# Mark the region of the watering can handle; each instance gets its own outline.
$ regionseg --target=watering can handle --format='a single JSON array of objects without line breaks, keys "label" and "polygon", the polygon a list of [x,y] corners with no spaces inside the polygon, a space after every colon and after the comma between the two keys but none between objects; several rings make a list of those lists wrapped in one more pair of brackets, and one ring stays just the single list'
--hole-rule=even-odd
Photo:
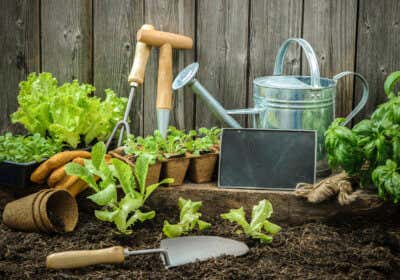
[{"label": "watering can handle", "polygon": [[297,42],[302,48],[307,58],[307,59],[311,73],[311,87],[320,87],[320,73],[317,58],[315,53],[313,49],[309,43],[305,40],[301,38],[289,38],[282,44],[280,48],[276,57],[273,75],[282,75],[283,71],[283,64],[286,53],[288,48],[291,43]]},{"label": "watering can handle", "polygon": [[337,81],[342,78],[349,75],[353,75],[358,78],[359,78],[362,84],[363,88],[362,98],[355,108],[351,111],[342,125],[346,125],[354,118],[356,114],[358,114],[361,110],[366,104],[368,99],[369,93],[369,87],[367,82],[365,78],[360,74],[353,72],[349,71],[345,71],[338,74],[333,77],[333,80]]}]

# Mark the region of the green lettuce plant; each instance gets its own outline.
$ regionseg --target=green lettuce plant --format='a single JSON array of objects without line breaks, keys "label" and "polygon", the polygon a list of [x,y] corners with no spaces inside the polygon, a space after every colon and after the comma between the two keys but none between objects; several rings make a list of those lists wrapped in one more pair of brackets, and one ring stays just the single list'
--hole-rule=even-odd
[{"label": "green lettuce plant", "polygon": [[194,230],[197,225],[199,230],[203,230],[211,227],[211,224],[200,219],[202,214],[198,212],[199,208],[202,206],[202,202],[198,201],[194,202],[190,200],[186,200],[180,197],[178,201],[178,206],[180,210],[180,221],[176,224],[170,224],[166,219],[164,222],[163,231],[165,235],[169,238],[179,237],[179,236],[188,234],[190,231]]},{"label": "green lettuce plant", "polygon": [[162,153],[161,153],[158,142],[154,136],[150,135],[146,137],[136,137],[136,138],[132,135],[130,135],[125,142],[125,146],[124,151],[127,154],[134,155],[136,158],[140,156],[145,156],[149,158],[150,164],[154,164],[157,160],[162,162],[163,158]]},{"label": "green lettuce plant", "polygon": [[19,107],[17,111],[11,115],[12,123],[20,123],[32,134],[38,133],[44,137],[49,136],[53,139],[59,142],[64,143],[74,148],[83,141],[87,145],[96,140],[102,141],[107,139],[116,123],[122,118],[127,100],[124,98],[120,98],[110,89],[105,90],[105,99],[103,100],[92,95],[95,89],[92,85],[86,84],[79,84],[77,80],[59,86],[57,80],[49,73],[40,73],[42,74],[31,73],[28,77],[26,81],[22,81],[19,85],[18,103]]},{"label": "green lettuce plant", "polygon": [[237,233],[240,234],[244,232],[245,235],[254,239],[258,239],[262,242],[267,243],[271,243],[274,235],[278,233],[281,229],[281,227],[267,220],[271,217],[273,211],[272,204],[267,200],[261,200],[257,205],[253,206],[250,223],[248,223],[246,219],[246,215],[243,207],[236,209],[232,209],[227,213],[221,214],[222,218],[238,224],[242,229],[244,231],[238,230]]},{"label": "green lettuce plant", "polygon": [[385,199],[390,199],[395,203],[400,202],[400,185],[397,166],[400,164],[400,98],[399,93],[394,93],[395,84],[400,80],[400,71],[390,74],[384,83],[384,89],[389,101],[382,104],[375,110],[370,119],[361,120],[352,130],[342,125],[344,119],[336,119],[325,133],[325,144],[329,163],[332,168],[342,168],[351,176],[359,180],[362,186],[368,185],[372,182],[378,189],[379,196]]},{"label": "green lettuce plant", "polygon": [[[143,212],[141,210],[145,202],[158,186],[165,183],[172,183],[173,180],[168,178],[158,183],[146,186],[146,180],[150,158],[143,156],[139,156],[136,161],[135,167],[133,172],[129,165],[116,158],[112,158],[110,163],[106,163],[105,157],[106,149],[103,142],[99,142],[92,148],[91,155],[91,160],[84,160],[84,166],[74,163],[67,164],[66,169],[67,174],[77,176],[86,182],[95,193],[87,198],[103,208],[95,211],[95,215],[99,220],[114,223],[117,228],[121,233],[126,234],[132,233],[132,228],[138,221],[142,222],[155,217],[155,211]],[[117,193],[117,185],[120,185],[125,196],[118,200]],[[99,183],[96,182],[96,177],[100,178]]]},{"label": "green lettuce plant", "polygon": [[39,162],[45,158],[48,158],[62,150],[62,145],[59,143],[57,143],[50,139],[42,137],[40,134],[35,134],[30,136],[16,135],[15,136],[11,133],[7,133],[4,135],[0,136],[0,162],[6,161],[10,161],[20,163],[25,163],[35,161]]}]

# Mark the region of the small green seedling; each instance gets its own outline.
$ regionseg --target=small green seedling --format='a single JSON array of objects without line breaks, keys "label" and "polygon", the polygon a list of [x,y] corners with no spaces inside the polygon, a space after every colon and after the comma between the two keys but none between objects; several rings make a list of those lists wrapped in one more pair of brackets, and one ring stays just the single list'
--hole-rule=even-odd
[{"label": "small green seedling", "polygon": [[202,214],[198,212],[199,208],[202,206],[202,202],[198,201],[194,202],[190,200],[186,200],[180,197],[178,202],[178,206],[180,209],[180,220],[178,224],[170,224],[166,219],[164,222],[163,231],[166,236],[170,238],[178,237],[182,235],[186,235],[187,234],[194,229],[197,225],[199,230],[203,230],[212,227],[210,223],[200,220]]},{"label": "small green seedling", "polygon": [[[95,215],[100,221],[113,222],[121,233],[126,234],[132,233],[131,229],[138,221],[142,222],[155,217],[155,211],[143,212],[140,210],[150,195],[156,190],[159,185],[174,182],[169,178],[158,183],[146,186],[146,180],[150,159],[145,156],[139,156],[136,161],[134,173],[129,165],[115,158],[111,159],[110,163],[106,163],[105,158],[106,148],[103,142],[99,142],[93,148],[91,152],[91,159],[84,162],[84,166],[74,163],[69,163],[66,167],[67,174],[77,176],[89,185],[95,193],[87,198],[103,208],[104,209],[95,211]],[[119,201],[117,195],[117,184],[121,186],[125,196]],[[100,177],[100,183],[96,182],[95,176]]]},{"label": "small green seedling", "polygon": [[[272,204],[267,200],[262,200],[257,205],[253,206],[251,217],[251,221],[249,224],[246,220],[246,215],[243,207],[236,209],[232,209],[227,213],[221,214],[221,217],[230,221],[230,222],[234,222],[241,226],[246,236],[256,239],[258,239],[262,242],[267,243],[271,243],[274,235],[278,233],[281,229],[281,227],[267,220],[271,217],[273,211]],[[239,230],[237,233],[240,234],[243,232]],[[262,232],[264,229],[265,233]]]}]

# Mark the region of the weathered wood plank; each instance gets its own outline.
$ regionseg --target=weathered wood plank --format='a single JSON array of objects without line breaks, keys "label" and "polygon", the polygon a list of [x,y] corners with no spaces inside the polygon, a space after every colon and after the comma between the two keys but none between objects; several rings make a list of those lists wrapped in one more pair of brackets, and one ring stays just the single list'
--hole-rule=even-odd
[{"label": "weathered wood plank", "polygon": [[[129,95],[130,87],[127,80],[133,61],[136,41],[136,31],[140,28],[143,23],[144,18],[143,9],[143,0],[132,1],[128,0],[119,1],[117,5],[115,1],[109,0],[94,0],[93,5],[93,14],[94,18],[93,25],[93,36],[94,40],[93,45],[93,59],[94,83],[97,95],[104,95],[104,90],[109,88],[115,91],[118,95],[127,97]],[[131,113],[131,132],[136,135],[143,134],[143,91],[141,86],[135,92],[135,97]]]},{"label": "weathered wood plank", "polygon": [[81,82],[92,82],[92,31],[91,27],[92,17],[92,0],[86,0],[56,1],[44,0],[41,3],[41,35],[42,71],[52,72],[59,82],[65,82],[77,79]]},{"label": "weathered wood plank", "polygon": [[[159,30],[182,34],[194,38],[195,30],[195,1],[173,0],[175,1],[161,0],[155,1],[145,1],[145,22],[154,25],[155,28]],[[157,77],[159,50],[153,47],[148,65],[144,86],[144,134],[150,134],[157,128],[156,111]],[[185,128],[190,129],[193,125],[193,95],[185,90],[174,92],[174,106],[171,112],[170,120],[170,124],[176,126],[181,129]],[[173,50],[173,65],[174,77],[186,65],[194,61],[194,50]]]},{"label": "weathered wood plank", "polygon": [[31,72],[36,72],[40,71],[39,14],[39,1],[24,1],[6,0],[0,2],[0,33],[2,37],[0,47],[0,82],[1,86],[0,97],[0,133],[7,131],[16,131],[15,126],[11,125],[9,115],[17,110],[17,105],[18,83],[25,78]]},{"label": "weathered wood plank", "polygon": [[[278,49],[285,40],[291,37],[301,37],[301,32],[302,28],[301,24],[302,20],[302,1],[292,0],[273,0],[267,1],[259,0],[251,1],[250,32],[250,41],[249,72],[248,87],[249,91],[248,98],[248,104],[253,107],[253,81],[255,77],[268,75],[272,75]],[[300,51],[298,46],[294,46],[289,49],[286,56],[284,68],[284,73],[289,74],[300,74]]]},{"label": "weathered wood plank", "polygon": [[267,199],[272,203],[274,210],[272,221],[281,222],[286,224],[297,225],[315,221],[322,222],[343,215],[348,216],[373,215],[379,213],[389,213],[396,208],[391,205],[387,205],[375,194],[365,192],[361,193],[355,201],[349,205],[345,206],[340,206],[338,202],[334,199],[317,204],[309,203],[305,199],[295,196],[294,192],[286,191],[255,190],[243,189],[220,189],[211,183],[209,184],[187,184],[176,187],[160,187],[157,191],[152,194],[147,203],[148,206],[158,212],[167,213],[174,215],[178,215],[177,202],[179,197],[196,201],[202,201],[203,205],[201,211],[206,216],[216,217],[223,213],[227,212],[231,209],[239,208],[243,206],[246,212],[250,213],[253,206],[263,199]]},{"label": "weathered wood plank", "polygon": [[[383,0],[378,3],[374,1],[360,1],[358,28],[357,53],[357,59],[356,70],[366,78],[369,83],[369,100],[364,110],[358,116],[358,120],[362,119],[368,116],[375,110],[376,106],[386,100],[386,96],[383,89],[383,83],[389,73],[400,69],[400,1],[394,0]],[[356,90],[356,103],[361,97],[361,90]]]},{"label": "weathered wood plank", "polygon": [[[240,0],[224,1],[203,1],[199,1],[197,15],[198,20],[197,33],[197,38],[198,60],[200,64],[198,79],[223,106],[228,109],[246,108],[247,90],[247,65],[248,43],[248,29],[249,1]],[[198,100],[196,102],[196,127],[200,127],[204,126],[208,127],[220,124],[202,102]],[[237,119],[243,124],[245,119],[243,116]]]},{"label": "weathered wood plank", "polygon": [[[357,20],[357,0],[341,0],[337,1],[323,0],[305,0],[304,5],[304,13],[303,36],[312,46],[316,53],[319,64],[321,76],[331,78],[336,74],[345,70],[354,71],[355,67],[356,32]],[[338,83],[336,99],[336,116],[344,117],[352,111],[353,89],[353,77],[351,76],[342,80]],[[302,70],[303,75],[309,75],[309,66],[303,55]]]}]

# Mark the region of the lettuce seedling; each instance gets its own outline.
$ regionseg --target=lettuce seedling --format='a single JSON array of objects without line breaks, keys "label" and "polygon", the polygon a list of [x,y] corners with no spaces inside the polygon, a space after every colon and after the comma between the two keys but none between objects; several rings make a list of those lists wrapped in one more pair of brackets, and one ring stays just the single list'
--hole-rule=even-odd
[{"label": "lettuce seedling", "polygon": [[[142,222],[155,217],[155,211],[143,212],[140,210],[150,195],[156,190],[159,185],[173,182],[173,180],[168,178],[158,183],[146,186],[146,180],[150,159],[145,156],[139,156],[136,161],[133,174],[129,165],[118,159],[112,158],[109,164],[105,162],[106,147],[103,142],[99,142],[92,148],[91,155],[91,160],[84,160],[84,166],[74,163],[67,164],[66,169],[67,174],[77,176],[89,185],[95,193],[87,198],[103,208],[104,209],[95,211],[95,215],[100,221],[113,222],[121,233],[126,234],[132,233],[131,229],[138,221]],[[117,196],[117,185],[120,185],[125,196],[119,200]],[[100,178],[99,183],[96,182],[96,177]]]},{"label": "lettuce seedling", "polygon": [[36,134],[28,136],[18,135],[12,135],[12,133],[7,133],[4,135],[0,136],[0,162],[6,161],[10,161],[20,163],[25,163],[35,161],[39,162],[46,158],[48,158],[62,150],[62,146],[60,143],[56,142],[51,139],[42,137],[40,134]]},{"label": "lettuce seedling", "polygon": [[179,130],[174,127],[170,126],[168,130],[168,134],[165,138],[161,135],[160,131],[156,130],[154,132],[154,138],[157,143],[161,153],[162,153],[165,158],[171,158],[169,157],[184,155],[187,150],[185,146],[185,143],[187,139],[188,135],[183,132],[184,131]]},{"label": "lettuce seedling", "polygon": [[160,150],[159,145],[155,137],[151,135],[144,138],[142,137],[136,137],[136,138],[132,135],[130,135],[125,142],[125,146],[124,151],[127,154],[134,155],[136,158],[140,156],[144,156],[148,157],[150,164],[154,164],[157,161],[163,161],[163,156]]},{"label": "lettuce seedling", "polygon": [[[230,222],[234,222],[241,226],[245,234],[251,238],[258,239],[262,242],[267,243],[271,243],[273,239],[273,235],[277,234],[281,229],[281,227],[267,220],[271,217],[273,211],[272,204],[267,200],[262,200],[257,205],[253,206],[251,217],[251,221],[249,224],[246,220],[246,215],[243,207],[236,209],[232,209],[227,213],[221,214],[221,217],[230,221]],[[242,231],[237,231],[238,234],[242,233]],[[262,233],[263,229],[266,233]]]},{"label": "lettuce seedling", "polygon": [[178,224],[170,224],[166,219],[164,222],[163,231],[166,236],[170,238],[179,237],[179,236],[187,234],[194,229],[197,225],[199,230],[203,230],[208,228],[212,225],[210,223],[200,220],[202,214],[198,212],[199,208],[202,206],[202,202],[198,201],[194,202],[190,200],[186,200],[180,197],[178,202],[178,206],[180,210],[180,220]]}]

